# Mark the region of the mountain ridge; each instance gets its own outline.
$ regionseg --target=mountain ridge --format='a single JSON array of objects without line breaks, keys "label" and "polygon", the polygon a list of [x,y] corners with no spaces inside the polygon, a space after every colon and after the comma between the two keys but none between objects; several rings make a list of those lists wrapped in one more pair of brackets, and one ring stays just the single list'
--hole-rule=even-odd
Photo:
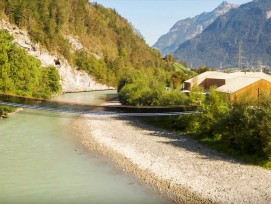
[{"label": "mountain ridge", "polygon": [[221,68],[236,67],[242,68],[246,66],[251,67],[261,65],[259,64],[271,65],[271,44],[270,46],[271,38],[270,34],[271,28],[271,1],[267,0],[254,0],[238,7],[219,17],[198,36],[184,43],[176,50],[174,54],[177,59],[186,61],[193,65],[193,67],[197,67],[201,65],[205,65],[216,68],[223,67]]},{"label": "mountain ridge", "polygon": [[174,25],[167,34],[162,35],[158,40],[153,46],[155,48],[159,49],[164,55],[166,54],[173,53],[182,43],[195,37],[198,35],[212,23],[217,17],[226,13],[230,10],[234,8],[236,8],[240,5],[231,4],[226,1],[223,1],[217,8],[210,12],[204,12],[192,18],[188,18],[181,20],[174,24]]}]

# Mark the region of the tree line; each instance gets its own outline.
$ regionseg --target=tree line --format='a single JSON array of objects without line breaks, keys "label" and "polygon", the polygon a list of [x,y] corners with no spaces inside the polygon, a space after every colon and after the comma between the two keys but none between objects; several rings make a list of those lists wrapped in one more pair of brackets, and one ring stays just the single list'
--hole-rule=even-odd
[{"label": "tree line", "polygon": [[214,86],[210,89],[210,94],[206,95],[200,94],[200,87],[196,87],[192,91],[189,97],[190,104],[200,105],[199,113],[174,117],[163,118],[162,122],[158,119],[152,119],[156,122],[154,124],[173,130],[194,138],[215,148],[220,151],[224,152],[249,163],[263,166],[267,168],[271,169],[271,96],[262,96],[260,102],[257,100],[243,98],[238,101],[229,101],[229,98],[224,94],[216,91]]},{"label": "tree line", "polygon": [[[61,91],[61,86],[59,83],[60,78],[59,77],[58,72],[55,67],[42,67],[40,61],[33,57],[27,54],[27,52],[15,44],[13,42],[13,38],[8,32],[4,30],[0,30],[0,91],[5,93],[9,93],[24,96],[31,96],[41,98],[48,98],[57,93]],[[0,115],[6,114],[9,110],[7,107],[1,106]]]},{"label": "tree line", "polygon": [[[27,30],[32,40],[51,51],[64,56],[69,62],[80,70],[85,70],[99,82],[116,87],[123,76],[135,70],[151,70],[151,72],[175,72],[174,64],[169,57],[165,61],[159,51],[149,47],[144,40],[127,20],[123,18],[113,9],[106,8],[96,3],[91,3],[87,0],[2,0],[0,4],[0,15],[7,17],[11,23]],[[76,37],[85,48],[81,50],[73,50],[71,44],[67,38],[67,35]],[[101,57],[99,59],[93,53]]]},{"label": "tree line", "polygon": [[[179,90],[183,81],[196,74],[185,67],[185,63],[177,63],[172,55],[168,55],[163,58],[160,51],[150,48],[132,26],[113,9],[106,8],[96,3],[91,3],[86,0],[3,0],[0,4],[0,14],[19,27],[27,30],[32,40],[51,51],[64,56],[69,62],[80,70],[85,70],[99,82],[116,87],[119,86],[119,92],[122,88],[121,96],[128,97],[127,93],[136,88],[135,86],[136,82],[140,89],[136,93],[139,95],[128,99],[124,99],[123,102],[137,105],[144,104],[163,104],[163,105],[180,103],[179,97],[186,97],[177,91],[165,92],[165,87],[169,87],[173,90]],[[36,95],[49,92],[44,90],[32,92],[31,86],[35,82],[25,81],[18,82],[24,89],[21,94]],[[82,50],[74,50],[65,36],[71,35],[77,38],[84,47]],[[14,90],[17,85],[7,79],[3,88],[9,91]],[[134,74],[133,83],[128,83],[129,77]],[[150,95],[148,100],[143,99],[146,95]],[[93,53],[94,53],[102,58],[95,57]],[[140,83],[146,84],[140,88]],[[21,72],[18,66],[16,71]],[[6,70],[8,74],[12,70]],[[168,98],[174,98],[174,101]]]}]

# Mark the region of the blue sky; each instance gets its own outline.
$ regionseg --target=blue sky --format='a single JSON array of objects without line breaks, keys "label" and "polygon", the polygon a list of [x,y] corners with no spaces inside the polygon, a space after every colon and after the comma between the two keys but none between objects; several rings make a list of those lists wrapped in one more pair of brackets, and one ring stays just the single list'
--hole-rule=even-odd
[{"label": "blue sky", "polygon": [[[178,21],[185,18],[189,17],[193,17],[205,11],[212,11],[219,5],[224,1],[222,0],[91,0],[91,2],[98,2],[106,7],[115,8],[118,13],[125,18],[134,25],[134,27],[138,29],[144,37],[147,43],[152,46],[157,40],[160,36],[168,32],[171,27]],[[229,3],[240,4],[246,3],[252,0],[227,0]]]}]

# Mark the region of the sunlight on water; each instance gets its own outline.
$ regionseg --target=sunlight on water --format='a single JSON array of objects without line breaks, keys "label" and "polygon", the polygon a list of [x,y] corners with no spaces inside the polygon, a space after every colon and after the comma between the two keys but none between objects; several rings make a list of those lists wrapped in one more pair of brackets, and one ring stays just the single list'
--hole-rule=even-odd
[{"label": "sunlight on water", "polygon": [[[124,173],[118,169],[108,161],[88,152],[82,147],[74,136],[72,132],[71,124],[76,117],[75,115],[26,110],[15,114],[9,119],[0,122],[0,203],[159,203],[163,202],[162,198],[152,192],[145,186],[140,184],[135,178]],[[62,100],[79,101],[85,102],[95,96],[95,92],[91,93],[87,93],[69,94],[58,98]],[[102,102],[102,94],[112,92],[98,92],[98,98],[95,102]]]}]

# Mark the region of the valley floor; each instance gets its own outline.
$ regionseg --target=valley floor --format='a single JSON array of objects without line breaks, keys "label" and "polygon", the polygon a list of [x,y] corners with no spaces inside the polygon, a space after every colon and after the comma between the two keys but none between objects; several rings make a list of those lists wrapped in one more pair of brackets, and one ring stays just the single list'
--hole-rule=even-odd
[{"label": "valley floor", "polygon": [[135,174],[145,182],[153,185],[160,191],[167,195],[177,203],[271,203],[271,171],[258,167],[242,164],[224,155],[211,150],[189,138],[180,136],[163,130],[159,130],[143,124],[136,119],[115,118],[106,116],[89,116],[83,116],[75,122],[74,126],[79,135],[82,139],[82,143],[91,149],[97,150],[106,156],[118,163],[125,170]]}]

